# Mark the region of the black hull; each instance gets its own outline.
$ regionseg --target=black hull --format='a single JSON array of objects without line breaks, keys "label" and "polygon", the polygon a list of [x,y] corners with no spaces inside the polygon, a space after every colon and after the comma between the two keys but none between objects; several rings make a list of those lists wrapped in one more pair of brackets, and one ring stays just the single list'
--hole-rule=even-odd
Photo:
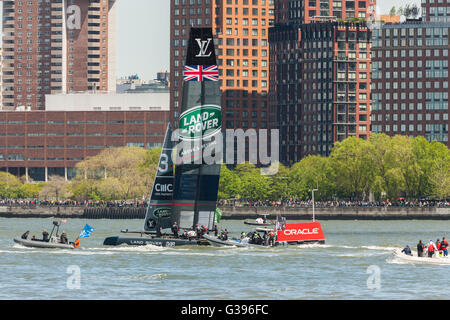
[{"label": "black hull", "polygon": [[163,247],[188,246],[210,245],[207,241],[203,239],[191,239],[193,240],[176,238],[166,237],[161,238],[155,237],[156,238],[148,237],[127,237],[115,236],[113,237],[109,237],[105,239],[103,245],[108,246],[118,246],[122,245],[137,246],[142,246],[151,245]]}]

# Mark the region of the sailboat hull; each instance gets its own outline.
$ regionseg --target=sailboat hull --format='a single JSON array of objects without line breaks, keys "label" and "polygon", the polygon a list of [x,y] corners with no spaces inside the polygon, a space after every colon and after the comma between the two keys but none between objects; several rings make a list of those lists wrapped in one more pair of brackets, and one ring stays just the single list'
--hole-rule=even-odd
[{"label": "sailboat hull", "polygon": [[109,237],[105,239],[103,245],[108,246],[118,246],[122,245],[137,246],[145,246],[150,245],[162,247],[189,246],[208,245],[210,244],[204,239],[196,239],[188,240],[190,239],[185,239],[166,237],[129,237],[115,236],[113,237]]}]

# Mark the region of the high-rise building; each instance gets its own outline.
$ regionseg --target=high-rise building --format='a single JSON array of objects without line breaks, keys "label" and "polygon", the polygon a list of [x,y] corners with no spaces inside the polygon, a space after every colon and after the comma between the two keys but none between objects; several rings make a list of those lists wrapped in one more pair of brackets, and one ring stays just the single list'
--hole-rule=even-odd
[{"label": "high-rise building", "polygon": [[328,155],[335,143],[351,136],[367,139],[370,134],[370,109],[371,31],[364,22],[374,14],[375,1],[346,1],[344,6],[341,1],[309,1],[308,3],[300,1],[279,0],[275,7],[281,9],[281,13],[276,12],[277,19],[274,28],[270,28],[270,117],[272,121],[271,127],[277,127],[280,131],[280,160],[286,164],[291,164],[310,154]]},{"label": "high-rise building", "polygon": [[8,0],[3,2],[3,110],[12,110],[18,107],[23,107],[34,110],[43,110],[45,105],[45,94],[90,91],[106,92],[115,90],[115,0]]},{"label": "high-rise building", "polygon": [[171,0],[171,70],[170,74],[171,94],[171,118],[173,125],[177,128],[181,102],[181,93],[185,60],[190,26],[201,27],[212,27],[216,41],[216,47],[221,85],[224,129],[229,128],[268,128],[268,121],[269,57],[268,30],[273,23],[274,17],[274,0],[225,0],[221,1],[209,0]]},{"label": "high-rise building", "polygon": [[450,48],[449,41],[450,23],[441,23],[423,22],[419,20],[398,24],[382,25],[373,30],[373,47],[372,96],[373,100],[372,111],[372,132],[378,133],[382,132],[392,136],[397,134],[412,136],[424,136],[430,141],[439,141],[450,147],[448,138],[449,116],[448,106],[449,96],[449,67],[450,59],[449,54]]},{"label": "high-rise building", "polygon": [[404,23],[380,25],[375,28],[373,34],[373,55],[372,93],[373,101],[371,121],[372,125],[372,132],[393,135],[423,136],[430,141],[439,141],[450,147],[450,143],[448,139],[449,117],[448,107],[449,95],[449,67],[450,59],[449,55],[450,47],[449,41],[450,23],[450,5],[448,1],[439,1],[423,0],[422,5],[422,19],[409,19]]}]

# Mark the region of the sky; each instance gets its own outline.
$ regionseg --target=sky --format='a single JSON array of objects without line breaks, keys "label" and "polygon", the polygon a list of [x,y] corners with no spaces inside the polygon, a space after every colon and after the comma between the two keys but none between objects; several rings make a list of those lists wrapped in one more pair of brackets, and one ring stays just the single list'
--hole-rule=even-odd
[{"label": "sky", "polygon": [[[138,74],[145,80],[153,79],[158,71],[170,69],[169,47],[170,15],[170,0],[118,0],[117,26],[118,30],[117,37],[117,77],[134,74]],[[420,6],[420,0],[377,0],[377,12],[381,13],[388,14],[393,5],[398,8],[407,4],[416,4]]]},{"label": "sky", "polygon": [[116,73],[117,77],[138,74],[142,79],[147,80],[155,79],[157,71],[165,71],[170,69],[170,58],[169,54],[170,42],[170,0],[117,0],[117,32],[116,36],[117,46],[116,50],[117,58]]},{"label": "sky", "polygon": [[[170,46],[170,0],[117,0],[116,51],[116,74],[118,78],[124,76],[137,74],[146,81],[156,78],[156,72],[169,70],[170,66],[170,58],[169,54]],[[377,12],[383,14],[388,14],[392,6],[400,7],[405,5],[414,3],[420,6],[420,0],[377,0]]]}]

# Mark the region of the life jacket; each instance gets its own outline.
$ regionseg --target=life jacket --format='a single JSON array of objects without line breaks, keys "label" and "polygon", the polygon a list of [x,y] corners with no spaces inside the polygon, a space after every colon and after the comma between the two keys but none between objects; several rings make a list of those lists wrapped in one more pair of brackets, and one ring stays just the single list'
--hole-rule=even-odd
[{"label": "life jacket", "polygon": [[431,243],[428,247],[428,251],[430,252],[434,252],[434,245],[432,244]]},{"label": "life jacket", "polygon": [[447,249],[448,245],[449,245],[447,241],[443,241],[442,243],[441,241],[441,249]]},{"label": "life jacket", "polygon": [[270,237],[273,238],[274,236],[274,232],[270,232]]}]

